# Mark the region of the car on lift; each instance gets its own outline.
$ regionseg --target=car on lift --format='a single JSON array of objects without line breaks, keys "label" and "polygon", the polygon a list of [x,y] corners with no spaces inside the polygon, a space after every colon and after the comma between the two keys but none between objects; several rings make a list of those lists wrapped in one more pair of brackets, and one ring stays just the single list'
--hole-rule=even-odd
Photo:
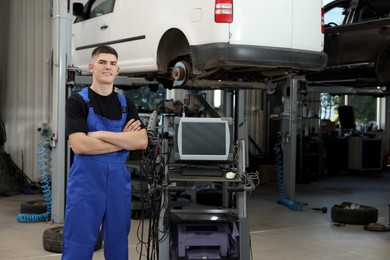
[{"label": "car on lift", "polygon": [[325,21],[325,43],[324,50],[328,55],[328,63],[326,69],[320,72],[308,73],[305,78],[313,85],[361,87],[367,87],[390,86],[390,0],[337,0],[331,2],[325,6],[324,23]]},{"label": "car on lift", "polygon": [[159,81],[166,87],[171,88],[176,86],[185,87],[231,85],[252,86],[251,83],[275,83],[295,74],[301,75],[309,71],[317,71],[326,68],[327,56],[323,51],[323,25],[322,15],[323,7],[322,0],[280,0],[276,1],[260,0],[235,1],[231,0],[100,0],[88,0],[85,4],[74,2],[72,8],[76,18],[72,26],[72,64],[84,73],[88,73],[87,67],[92,49],[101,44],[109,44],[119,52],[119,64],[122,75],[145,78]]}]

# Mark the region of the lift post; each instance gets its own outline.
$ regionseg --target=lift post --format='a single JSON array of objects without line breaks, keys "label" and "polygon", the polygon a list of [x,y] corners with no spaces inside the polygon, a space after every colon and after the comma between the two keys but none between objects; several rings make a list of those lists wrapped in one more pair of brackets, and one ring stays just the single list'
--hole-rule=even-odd
[{"label": "lift post", "polygon": [[298,108],[298,96],[299,78],[289,78],[286,85],[284,89],[284,97],[285,109],[283,118],[282,129],[282,135],[283,141],[282,145],[283,153],[283,175],[285,183],[286,195],[290,200],[295,200],[296,168],[296,154],[298,117],[299,113]]},{"label": "lift post", "polygon": [[53,36],[52,42],[53,52],[53,95],[52,99],[53,101],[52,122],[51,127],[52,135],[50,139],[50,145],[52,149],[52,165],[51,169],[52,175],[52,208],[51,217],[53,222],[61,224],[64,220],[65,196],[66,170],[66,155],[67,149],[65,133],[65,120],[66,84],[66,77],[67,59],[70,55],[70,38],[71,34],[70,23],[71,14],[69,13],[67,1],[57,0],[52,0],[53,12],[52,20]]}]

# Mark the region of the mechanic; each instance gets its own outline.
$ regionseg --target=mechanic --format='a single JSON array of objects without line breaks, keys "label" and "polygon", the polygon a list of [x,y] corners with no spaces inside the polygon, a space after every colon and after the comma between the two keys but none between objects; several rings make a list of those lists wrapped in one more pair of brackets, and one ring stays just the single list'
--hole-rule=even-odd
[{"label": "mechanic", "polygon": [[119,260],[128,258],[128,236],[130,231],[131,191],[131,177],[126,167],[126,161],[131,150],[141,150],[146,149],[148,142],[146,130],[140,119],[134,103],[131,99],[115,92],[113,86],[114,80],[119,73],[118,56],[116,50],[109,46],[101,46],[94,49],[89,69],[93,77],[92,85],[69,97],[66,104],[66,122],[67,134],[71,148],[75,155],[70,171],[66,191],[66,207],[63,234],[63,250],[62,259],[67,260],[84,259],[82,260],[92,259],[97,239],[101,228],[104,245],[104,253],[105,259]]}]

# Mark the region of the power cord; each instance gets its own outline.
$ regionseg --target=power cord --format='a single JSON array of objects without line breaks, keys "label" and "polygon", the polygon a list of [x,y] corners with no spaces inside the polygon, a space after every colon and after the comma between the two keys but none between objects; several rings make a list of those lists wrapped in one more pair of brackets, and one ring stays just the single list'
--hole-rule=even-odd
[{"label": "power cord", "polygon": [[[138,243],[136,249],[139,254],[139,260],[143,259],[150,260],[157,260],[159,256],[159,244],[161,240],[165,238],[168,229],[164,226],[164,230],[159,230],[159,220],[161,211],[165,203],[162,197],[165,187],[164,178],[166,163],[165,154],[162,153],[162,141],[165,139],[158,137],[158,141],[150,145],[149,146],[142,158],[138,158],[142,176],[148,183],[148,189],[145,193],[146,197],[142,202],[141,213],[137,230]],[[145,230],[147,227],[147,233]]]}]

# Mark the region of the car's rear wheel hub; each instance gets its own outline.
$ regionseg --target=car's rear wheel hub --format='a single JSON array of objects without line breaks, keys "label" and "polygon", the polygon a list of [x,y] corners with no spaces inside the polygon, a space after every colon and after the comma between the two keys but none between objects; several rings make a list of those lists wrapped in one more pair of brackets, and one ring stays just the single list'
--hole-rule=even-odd
[{"label": "car's rear wheel hub", "polygon": [[189,69],[190,67],[188,63],[184,61],[178,61],[174,66],[171,72],[171,77],[172,77],[174,81],[173,86],[182,86],[187,82],[189,73]]}]

